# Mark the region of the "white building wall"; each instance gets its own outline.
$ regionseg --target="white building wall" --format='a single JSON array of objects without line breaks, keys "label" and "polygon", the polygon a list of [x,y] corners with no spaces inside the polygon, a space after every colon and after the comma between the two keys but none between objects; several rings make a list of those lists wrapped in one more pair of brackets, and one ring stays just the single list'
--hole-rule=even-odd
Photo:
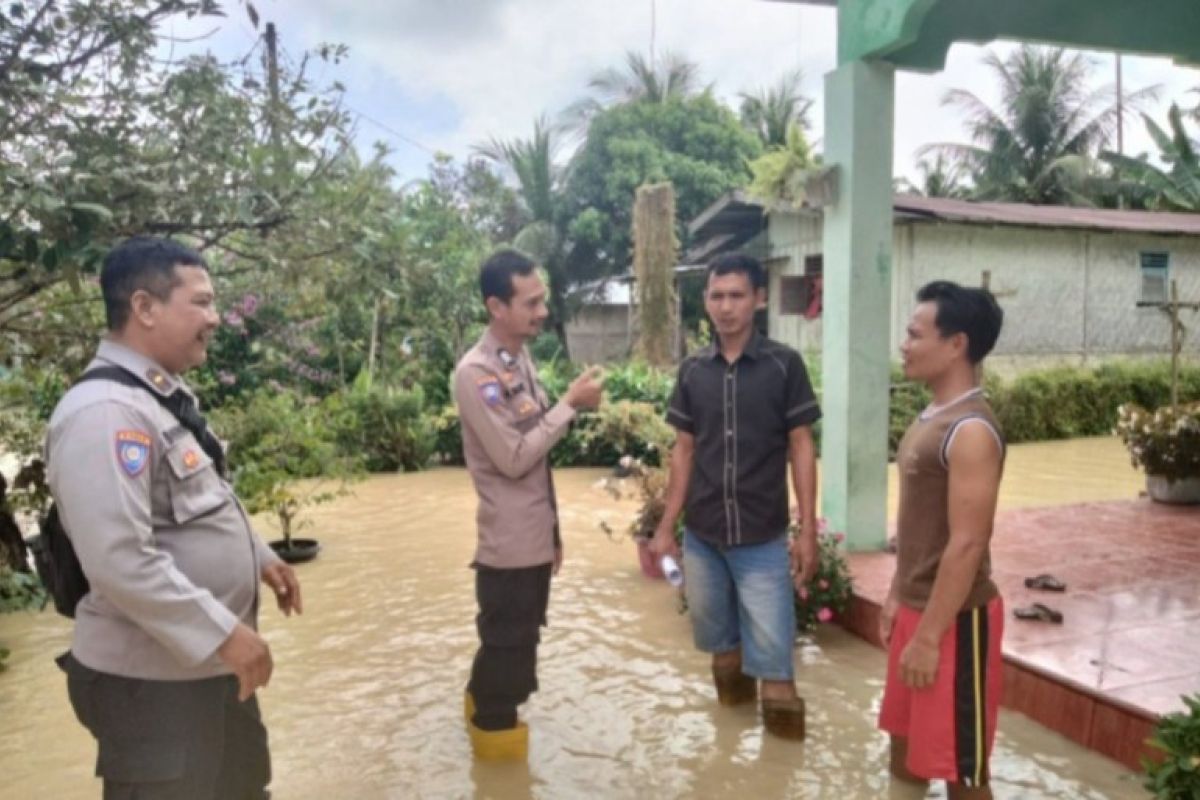
[{"label": "white building wall", "polygon": [[[800,315],[785,315],[781,313],[781,276],[803,276],[806,256],[822,254],[822,221],[819,214],[811,213],[777,214],[768,217],[768,231],[770,246],[768,253],[769,265],[779,263],[781,268],[772,268],[769,275],[768,292],[768,324],[770,337],[793,347],[804,353],[820,350],[822,319],[809,320]],[[787,259],[776,263],[776,259]]]},{"label": "white building wall", "polygon": [[[990,363],[1003,372],[1060,363],[1078,364],[1124,356],[1167,356],[1170,330],[1166,315],[1158,309],[1137,307],[1142,283],[1139,255],[1144,251],[1170,252],[1170,277],[1177,282],[1181,301],[1200,301],[1200,237],[1134,234],[917,221],[904,221],[896,224],[893,248],[892,354],[896,355],[918,288],[931,280],[944,279],[972,286],[981,285],[984,271],[990,272],[990,287],[1006,312],[1005,326]],[[779,314],[780,276],[803,274],[804,257],[823,252],[820,216],[776,213],[770,216],[771,257],[787,259],[772,265],[769,306],[771,336],[806,352],[820,349],[821,322]],[[1186,327],[1185,354],[1200,355],[1200,313],[1182,312]]]}]

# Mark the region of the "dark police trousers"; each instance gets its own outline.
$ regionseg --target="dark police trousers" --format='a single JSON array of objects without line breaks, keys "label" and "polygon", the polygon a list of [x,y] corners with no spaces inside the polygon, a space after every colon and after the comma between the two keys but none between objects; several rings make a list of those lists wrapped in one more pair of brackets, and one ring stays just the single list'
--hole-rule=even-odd
[{"label": "dark police trousers", "polygon": [[475,725],[484,730],[499,730],[515,727],[517,723],[517,706],[525,702],[538,687],[536,674],[537,648],[540,638],[540,628],[545,625],[552,568],[550,564],[526,568],[496,569],[476,564],[477,627],[481,644],[476,654],[468,687],[476,706]]},{"label": "dark police trousers", "polygon": [[56,660],[67,675],[69,697],[77,718],[98,741],[97,776],[104,779],[104,800],[262,800],[269,797],[270,763],[266,729],[262,724],[256,697],[239,703],[237,678],[230,676],[180,681],[133,679],[95,671],[80,663],[68,652]]}]

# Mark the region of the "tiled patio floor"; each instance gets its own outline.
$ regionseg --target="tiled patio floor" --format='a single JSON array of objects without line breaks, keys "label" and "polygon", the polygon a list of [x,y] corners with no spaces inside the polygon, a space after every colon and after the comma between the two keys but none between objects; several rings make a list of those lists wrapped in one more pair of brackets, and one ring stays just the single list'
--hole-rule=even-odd
[{"label": "tiled patio floor", "polygon": [[[1053,729],[1135,768],[1156,716],[1184,708],[1179,695],[1200,692],[1200,508],[1164,506],[1144,499],[1007,510],[998,515],[992,549],[994,573],[1008,609],[1003,647],[1007,664],[1005,703]],[[850,628],[874,641],[878,612],[894,570],[894,556],[886,553],[861,553],[850,556],[858,601],[845,621]],[[1010,609],[1039,601],[1063,612],[1063,625],[1014,619]],[[1066,593],[1035,592],[1024,587],[1024,577],[1049,571],[1069,585]]]}]

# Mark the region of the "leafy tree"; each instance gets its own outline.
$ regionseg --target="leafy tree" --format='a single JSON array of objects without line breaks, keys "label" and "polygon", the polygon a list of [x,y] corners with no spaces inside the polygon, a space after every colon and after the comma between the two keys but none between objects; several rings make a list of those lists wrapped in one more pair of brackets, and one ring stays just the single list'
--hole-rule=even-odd
[{"label": "leafy tree", "polygon": [[687,249],[686,223],[726,192],[745,184],[749,175],[746,163],[762,151],[756,138],[742,127],[733,113],[707,92],[689,98],[671,97],[662,102],[632,102],[606,109],[593,118],[585,141],[572,162],[566,190],[566,228],[572,241],[567,270],[574,283],[626,271],[631,262],[632,207],[636,188],[646,183],[670,181],[676,190],[680,243]]},{"label": "leafy tree", "polygon": [[699,66],[678,54],[667,52],[660,60],[655,61],[634,51],[626,51],[624,68],[609,68],[594,75],[588,85],[593,95],[585,97],[568,107],[564,115],[569,124],[585,131],[593,118],[607,108],[637,102],[663,104],[673,100],[684,100],[695,96],[705,90],[700,84]]},{"label": "leafy tree", "polygon": [[913,183],[905,179],[901,180],[898,187],[901,191],[927,197],[964,198],[970,193],[964,179],[962,165],[951,160],[943,153],[939,152],[921,159],[916,165],[921,178],[918,183]]},{"label": "leafy tree", "polygon": [[1178,211],[1200,212],[1200,141],[1190,137],[1185,125],[1183,113],[1177,104],[1173,104],[1168,113],[1169,133],[1157,124],[1148,115],[1143,115],[1148,130],[1160,152],[1159,156],[1165,167],[1156,166],[1144,156],[1137,159],[1111,152],[1105,152],[1102,157],[1126,178],[1149,190],[1151,194],[1150,207]]},{"label": "leafy tree", "polygon": [[802,94],[800,89],[803,79],[803,73],[797,69],[782,76],[775,85],[750,93],[741,93],[740,117],[744,125],[758,136],[764,148],[778,147],[786,149],[789,145],[789,129],[794,125],[807,132],[810,125],[809,113],[814,101]]},{"label": "leafy tree", "polygon": [[535,120],[533,134],[529,139],[491,140],[475,149],[485,158],[503,167],[515,177],[527,222],[513,239],[513,244],[533,257],[548,273],[551,323],[563,352],[569,353],[565,325],[568,317],[567,296],[569,287],[566,271],[567,236],[564,227],[563,201],[564,171],[555,161],[561,132],[543,116]]},{"label": "leafy tree", "polygon": [[[307,59],[296,65],[283,64],[277,101],[246,59],[228,66],[204,55],[162,65],[155,58],[158,26],[173,15],[218,15],[221,9],[211,0],[80,0],[71,4],[10,2],[0,13],[0,180],[6,188],[0,195],[0,330],[4,328],[25,302],[65,280],[78,289],[80,275],[91,270],[116,238],[143,232],[189,236],[202,248],[227,245],[243,231],[242,245],[259,243],[262,236],[296,220],[298,209],[339,152],[347,146],[348,121],[340,105],[340,89],[316,90],[306,76]],[[323,47],[317,57],[339,59],[343,50]]]},{"label": "leafy tree", "polygon": [[[922,148],[921,154],[940,154],[963,167],[974,180],[973,196],[979,199],[1050,204],[1091,204],[1086,182],[1094,170],[1093,161],[1112,136],[1120,111],[1111,87],[1089,90],[1090,63],[1084,55],[1059,49],[1023,45],[1004,59],[992,52],[983,59],[1000,82],[1001,103],[994,109],[969,90],[955,89],[947,93],[943,102],[964,112],[972,144],[935,144]],[[1125,96],[1124,105],[1133,108],[1156,95],[1157,88],[1151,87]]]},{"label": "leafy tree", "polygon": [[814,154],[802,127],[793,124],[788,130],[786,144],[782,147],[773,147],[749,164],[752,179],[747,189],[749,195],[771,206],[780,205],[799,207],[805,199],[803,181],[809,171],[819,164],[820,158]]}]

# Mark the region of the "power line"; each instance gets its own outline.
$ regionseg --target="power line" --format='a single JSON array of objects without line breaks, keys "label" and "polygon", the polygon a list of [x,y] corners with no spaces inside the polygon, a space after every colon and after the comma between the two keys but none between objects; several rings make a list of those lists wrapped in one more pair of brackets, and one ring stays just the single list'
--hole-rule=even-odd
[{"label": "power line", "polygon": [[431,155],[437,155],[438,151],[407,135],[377,120],[354,108],[347,105],[346,108],[363,120],[374,125],[379,128],[411,146],[415,147],[426,152]]}]

